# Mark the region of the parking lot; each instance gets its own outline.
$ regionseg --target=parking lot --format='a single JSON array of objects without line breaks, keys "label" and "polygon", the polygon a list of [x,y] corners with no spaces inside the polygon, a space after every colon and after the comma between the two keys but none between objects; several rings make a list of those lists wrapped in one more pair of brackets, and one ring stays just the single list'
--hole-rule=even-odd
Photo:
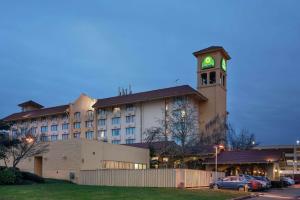
[{"label": "parking lot", "polygon": [[297,185],[291,186],[287,188],[279,189],[272,189],[267,192],[261,192],[259,196],[260,197],[252,198],[255,200],[275,200],[292,199],[290,200],[300,199],[300,186],[299,184]]}]

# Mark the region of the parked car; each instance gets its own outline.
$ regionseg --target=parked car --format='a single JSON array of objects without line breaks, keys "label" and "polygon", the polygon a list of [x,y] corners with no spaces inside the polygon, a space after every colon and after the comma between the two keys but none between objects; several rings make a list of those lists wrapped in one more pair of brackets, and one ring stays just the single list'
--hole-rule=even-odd
[{"label": "parked car", "polygon": [[285,186],[290,186],[295,184],[295,182],[292,178],[288,177],[281,177],[280,179],[283,183]]},{"label": "parked car", "polygon": [[253,177],[249,175],[247,175],[241,174],[240,177],[242,177],[247,180],[250,184],[253,191],[258,191],[263,189],[262,183],[261,182],[257,180]]},{"label": "parked car", "polygon": [[263,176],[253,176],[256,180],[260,181],[262,184],[263,189],[267,189],[271,188],[272,184],[271,186],[271,182],[267,177]]},{"label": "parked car", "polygon": [[253,190],[251,186],[245,178],[238,176],[229,176],[224,178],[221,179],[221,178],[214,182],[210,184],[210,188],[217,189],[233,189],[241,191]]}]

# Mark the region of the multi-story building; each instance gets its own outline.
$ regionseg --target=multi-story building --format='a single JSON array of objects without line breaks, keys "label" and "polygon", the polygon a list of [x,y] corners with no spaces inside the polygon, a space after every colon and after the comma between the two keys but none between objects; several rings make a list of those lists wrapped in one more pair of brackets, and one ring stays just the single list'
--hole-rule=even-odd
[{"label": "multi-story building", "polygon": [[144,132],[150,127],[157,126],[160,119],[164,119],[166,114],[173,108],[177,101],[184,99],[189,101],[196,111],[197,125],[200,129],[204,129],[206,124],[212,120],[217,116],[226,116],[227,70],[227,61],[231,58],[222,47],[217,46],[213,46],[193,53],[197,60],[197,89],[185,85],[137,93],[122,94],[113,97],[95,100],[83,94],[76,100],[72,103],[54,107],[45,108],[41,105],[33,101],[29,101],[18,105],[22,108],[22,112],[16,113],[4,118],[4,121],[12,122],[11,135],[30,130],[31,134],[41,134],[41,140],[47,141],[66,140],[70,138],[84,138],[92,140],[100,140],[109,142],[115,144],[127,144],[144,142],[145,137]]}]

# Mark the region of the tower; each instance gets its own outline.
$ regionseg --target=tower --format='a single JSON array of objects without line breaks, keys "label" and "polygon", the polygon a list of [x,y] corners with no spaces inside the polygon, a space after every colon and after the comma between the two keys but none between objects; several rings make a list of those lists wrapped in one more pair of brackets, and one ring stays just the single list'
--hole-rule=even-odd
[{"label": "tower", "polygon": [[219,46],[212,46],[207,48],[193,53],[193,54],[197,59],[197,90],[209,99],[199,106],[200,112],[200,126],[202,127],[213,120],[217,117],[226,118],[227,114],[226,98],[227,94],[227,61],[230,60],[230,57],[223,47]]}]

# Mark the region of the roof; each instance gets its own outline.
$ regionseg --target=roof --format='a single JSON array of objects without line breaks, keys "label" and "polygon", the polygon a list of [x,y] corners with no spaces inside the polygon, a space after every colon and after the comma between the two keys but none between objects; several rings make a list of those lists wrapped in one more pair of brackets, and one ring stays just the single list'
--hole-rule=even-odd
[{"label": "roof", "polygon": [[109,97],[111,98],[98,99],[96,103],[92,106],[95,108],[107,107],[132,103],[142,102],[161,99],[165,98],[172,97],[187,95],[193,95],[199,99],[199,100],[206,101],[207,99],[206,97],[188,85],[181,85],[183,86],[179,86],[154,90],[143,92],[131,94],[121,96]]},{"label": "roof", "polygon": [[125,144],[123,145],[129,146],[148,149],[151,147],[155,150],[159,150],[163,148],[164,148],[165,145],[176,145],[174,146],[178,145],[173,141],[156,141],[158,142],[144,143],[137,143],[129,144]]},{"label": "roof", "polygon": [[35,102],[31,100],[28,101],[24,102],[20,104],[17,105],[20,107],[32,106],[38,108],[40,108],[38,109],[45,107],[41,105],[36,102]]},{"label": "roof", "polygon": [[[251,150],[231,151],[224,151],[218,154],[218,164],[238,164],[259,163],[271,163],[279,161],[283,158],[283,152],[280,150],[269,150],[271,149],[265,150],[258,150],[255,149]],[[215,162],[215,158],[210,158],[205,161],[204,164],[214,164]]]},{"label": "roof", "polygon": [[196,58],[199,55],[206,53],[209,53],[217,51],[221,51],[224,56],[227,60],[230,60],[231,58],[229,55],[222,46],[210,46],[210,47],[194,52],[193,54]]},{"label": "roof", "polygon": [[35,110],[22,112],[12,114],[2,119],[4,121],[9,121],[22,120],[27,119],[40,117],[45,116],[58,114],[66,112],[69,107],[69,105],[62,105],[60,106],[52,107]]}]

